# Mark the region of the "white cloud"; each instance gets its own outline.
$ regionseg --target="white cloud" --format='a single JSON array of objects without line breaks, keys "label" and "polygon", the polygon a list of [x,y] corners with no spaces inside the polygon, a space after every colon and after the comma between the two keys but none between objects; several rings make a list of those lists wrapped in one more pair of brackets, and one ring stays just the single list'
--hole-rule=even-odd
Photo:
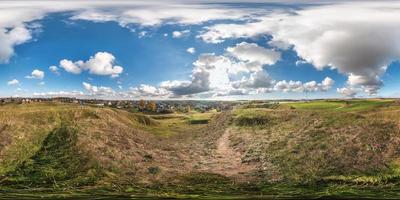
[{"label": "white cloud", "polygon": [[322,91],[326,91],[330,89],[334,85],[335,81],[329,77],[326,77],[320,84],[319,86]]},{"label": "white cloud", "polygon": [[280,81],[279,81],[275,84],[274,89],[275,91],[292,92],[290,91],[297,92],[303,92],[304,90],[303,85],[301,81],[295,81],[289,80],[291,81],[282,80]]},{"label": "white cloud", "polygon": [[161,2],[115,1],[111,2],[101,1],[61,1],[0,1],[0,45],[0,63],[6,63],[14,54],[14,47],[32,40],[32,33],[39,26],[30,26],[33,21],[42,19],[46,16],[51,13],[72,11],[72,20],[87,20],[97,22],[102,22],[113,21],[118,22],[121,26],[129,28],[129,24],[137,24],[141,26],[156,26],[164,23],[185,24],[198,24],[212,20],[220,20],[224,19],[243,20],[247,19],[251,15],[255,15],[266,11],[263,9],[257,9],[235,8],[219,5],[195,4],[184,4],[177,2],[171,2],[165,3]]},{"label": "white cloud", "polygon": [[341,88],[337,88],[337,92],[345,96],[346,97],[355,97],[357,93],[357,90],[353,88],[349,87],[345,87]]},{"label": "white cloud", "polygon": [[111,77],[118,77],[123,71],[123,67],[115,65],[114,66],[115,61],[115,57],[111,54],[106,52],[99,52],[94,55],[88,59],[90,60],[84,61],[80,60],[75,62],[68,60],[64,59],[60,61],[60,67],[64,69],[66,71],[71,73],[78,74],[82,72],[84,70],[88,70],[90,74],[101,75],[111,75]]},{"label": "white cloud", "polygon": [[182,4],[170,2],[166,3],[157,2],[156,4],[139,2],[130,3],[124,3],[119,4],[115,2],[113,6],[117,9],[87,9],[77,13],[70,19],[88,20],[98,22],[117,21],[121,26],[125,27],[130,24],[138,24],[144,26],[156,26],[164,23],[175,24],[182,24],[186,25],[191,24],[198,24],[212,20],[232,19],[235,20],[243,20],[247,19],[249,15],[253,15],[266,12],[266,9],[257,9],[235,8],[213,4],[214,5],[200,4]]},{"label": "white cloud", "polygon": [[138,33],[138,37],[141,38],[145,37],[149,34],[148,33],[147,31],[142,31]]},{"label": "white cloud", "polygon": [[82,71],[82,69],[76,64],[69,60],[65,59],[64,59],[60,61],[60,67],[64,69],[66,71],[70,73],[76,74],[80,74]]},{"label": "white cloud", "polygon": [[85,90],[89,92],[91,96],[92,95],[101,96],[106,96],[115,95],[116,93],[112,88],[103,86],[94,86],[89,83],[83,82],[82,84]]},{"label": "white cloud", "polygon": [[14,79],[9,81],[8,80],[7,85],[19,85],[19,81],[16,79]]},{"label": "white cloud", "polygon": [[272,86],[273,82],[273,81],[266,72],[262,71],[251,73],[249,78],[243,77],[240,81],[236,81],[232,83],[232,86],[237,89],[238,88],[269,88]]},{"label": "white cloud", "polygon": [[186,51],[191,54],[194,54],[196,51],[194,47],[191,47],[186,50]]},{"label": "white cloud", "polygon": [[36,69],[32,71],[31,75],[25,76],[25,78],[30,79],[38,79],[42,80],[44,78],[45,74],[43,71]]},{"label": "white cloud", "polygon": [[44,83],[46,82],[43,81],[39,82],[40,87],[41,86],[44,86],[46,84]]},{"label": "white cloud", "polygon": [[361,86],[366,93],[375,94],[382,84],[380,78],[390,63],[400,58],[400,4],[392,2],[357,2],[353,3],[332,4],[320,6],[312,6],[286,13],[280,12],[259,17],[253,22],[242,24],[218,24],[207,28],[199,37],[208,42],[218,43],[230,38],[240,38],[257,37],[261,35],[272,35],[274,42],[284,43],[293,47],[299,56],[307,62],[313,64],[318,70],[326,67],[335,68],[341,73],[349,76],[348,84],[353,87]]},{"label": "white cloud", "polygon": [[204,32],[197,36],[199,38],[208,43],[216,43],[214,44],[220,43],[230,38],[241,38],[241,37],[245,38],[256,37],[262,34],[266,34],[268,31],[267,27],[269,26],[270,20],[265,19],[257,22],[253,22],[242,24],[218,24],[210,26],[205,28],[205,32]]},{"label": "white cloud", "polygon": [[49,69],[51,72],[57,75],[60,75],[59,68],[58,67],[53,65],[54,66],[50,66]]},{"label": "white cloud", "polygon": [[226,50],[229,54],[238,59],[245,62],[254,63],[254,62],[260,65],[272,65],[276,63],[280,58],[280,53],[270,49],[267,49],[263,47],[256,45],[258,44],[252,43],[242,42],[233,47],[228,47]]},{"label": "white cloud", "polygon": [[79,9],[87,3],[82,2],[78,5],[67,1],[63,2],[59,1],[58,2],[34,1],[0,1],[0,63],[7,63],[11,57],[15,54],[14,49],[15,46],[28,42],[32,40],[32,33],[41,26],[31,24],[33,21],[42,19],[44,17],[49,13],[65,11]]},{"label": "white cloud", "polygon": [[274,90],[276,91],[289,92],[325,92],[331,89],[334,84],[334,80],[329,77],[327,77],[320,83],[315,82],[317,81],[311,81],[304,83],[300,81],[294,81],[290,80],[290,81],[283,80],[279,81],[274,85]]},{"label": "white cloud", "polygon": [[170,95],[171,93],[167,90],[163,88],[159,88],[152,86],[144,84],[141,84],[141,85],[137,87],[133,87],[129,88],[128,94],[132,95],[136,97],[164,97]]},{"label": "white cloud", "polygon": [[189,34],[190,32],[190,30],[185,30],[181,31],[173,31],[172,33],[172,37],[175,38],[180,38],[184,36]]},{"label": "white cloud", "polygon": [[231,96],[246,95],[250,94],[250,90],[246,89],[229,89],[231,90],[219,91],[214,94],[213,93],[213,97]]},{"label": "white cloud", "polygon": [[51,91],[49,92],[35,92],[34,91],[33,96],[48,97],[81,97],[85,96],[83,92],[79,91],[59,91],[55,92]]},{"label": "white cloud", "polygon": [[1,43],[0,47],[0,63],[6,63],[8,62],[10,57],[14,54],[14,48],[15,46],[26,42],[30,40],[31,39],[31,35],[30,30],[28,30],[25,26],[21,25],[14,27],[9,31],[4,28],[5,29],[3,29],[0,24],[0,45]]},{"label": "white cloud", "polygon": [[296,66],[302,65],[308,63],[306,61],[302,60],[297,60],[295,63]]}]

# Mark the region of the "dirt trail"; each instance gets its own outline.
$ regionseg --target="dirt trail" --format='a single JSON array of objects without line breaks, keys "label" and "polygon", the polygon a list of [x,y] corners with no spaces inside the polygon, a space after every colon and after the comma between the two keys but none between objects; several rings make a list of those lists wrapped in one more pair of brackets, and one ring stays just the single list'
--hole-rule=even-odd
[{"label": "dirt trail", "polygon": [[216,142],[216,148],[213,154],[209,159],[207,163],[207,167],[204,170],[208,172],[219,174],[230,177],[242,178],[243,177],[250,172],[254,171],[256,168],[256,164],[247,163],[243,163],[241,159],[242,155],[239,151],[237,151],[230,146],[230,140],[229,138],[231,134],[232,130],[228,128],[221,136]]}]

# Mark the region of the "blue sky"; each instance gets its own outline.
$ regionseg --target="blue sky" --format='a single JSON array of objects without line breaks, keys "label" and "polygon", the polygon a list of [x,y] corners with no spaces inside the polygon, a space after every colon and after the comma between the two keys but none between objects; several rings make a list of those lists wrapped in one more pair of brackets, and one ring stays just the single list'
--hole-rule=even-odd
[{"label": "blue sky", "polygon": [[[200,2],[188,4],[176,2],[170,4],[121,1],[116,3],[108,3],[93,1],[45,2],[36,4],[21,1],[17,3],[0,2],[0,8],[9,11],[0,15],[0,43],[6,44],[0,50],[0,96],[33,96],[42,97],[65,96],[84,98],[130,99],[253,99],[371,97],[400,97],[399,81],[400,33],[400,18],[394,19],[398,12],[396,4],[386,4],[393,10],[380,9],[384,4],[356,2],[321,4],[265,3],[212,3]],[[334,13],[348,13],[351,17],[341,17]],[[10,14],[16,16],[11,19]]]}]

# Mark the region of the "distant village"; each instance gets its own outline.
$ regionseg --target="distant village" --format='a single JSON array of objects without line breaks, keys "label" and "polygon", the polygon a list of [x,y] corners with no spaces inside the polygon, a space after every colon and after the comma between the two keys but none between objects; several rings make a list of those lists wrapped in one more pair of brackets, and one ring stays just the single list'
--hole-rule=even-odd
[{"label": "distant village", "polygon": [[205,101],[183,100],[154,100],[112,100],[90,99],[81,99],[66,97],[44,98],[34,98],[12,97],[7,98],[0,98],[0,105],[13,104],[27,104],[37,102],[69,103],[74,104],[83,105],[87,105],[101,107],[108,107],[133,111],[144,112],[150,112],[164,114],[177,112],[181,112],[185,113],[190,111],[205,112],[212,110],[220,111],[225,110],[232,109],[233,106],[238,104],[238,102],[226,101]]}]

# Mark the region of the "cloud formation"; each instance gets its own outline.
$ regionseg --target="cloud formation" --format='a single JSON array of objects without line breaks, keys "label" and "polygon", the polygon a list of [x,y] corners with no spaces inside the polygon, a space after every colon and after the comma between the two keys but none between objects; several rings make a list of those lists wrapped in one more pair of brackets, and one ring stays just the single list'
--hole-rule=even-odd
[{"label": "cloud formation", "polygon": [[14,79],[9,81],[8,80],[7,85],[11,86],[12,85],[19,85],[19,81],[16,79]]},{"label": "cloud formation", "polygon": [[219,43],[229,38],[244,38],[257,37],[263,35],[272,35],[274,44],[281,43],[292,46],[299,56],[319,69],[326,67],[336,69],[341,73],[348,76],[348,85],[352,87],[361,87],[367,94],[374,95],[382,85],[380,78],[389,64],[400,58],[400,29],[399,12],[400,6],[396,4],[380,3],[363,3],[348,3],[333,5],[314,6],[287,13],[280,12],[260,17],[254,22],[242,24],[218,24],[207,28],[199,37],[206,42]]},{"label": "cloud formation", "polygon": [[57,75],[60,75],[59,68],[58,67],[53,65],[54,66],[50,66],[49,69],[51,72]]},{"label": "cloud formation", "polygon": [[280,58],[280,53],[276,51],[271,49],[267,49],[258,45],[254,43],[252,43],[242,42],[237,44],[233,47],[229,47],[225,50],[231,55],[239,60],[249,63],[253,63],[253,65],[260,65],[258,66],[267,65],[272,65],[276,63]]},{"label": "cloud formation", "polygon": [[194,47],[191,47],[186,50],[186,51],[191,54],[194,54],[196,51]]},{"label": "cloud formation", "polygon": [[140,86],[136,87],[130,87],[128,92],[126,93],[129,95],[131,95],[135,97],[166,97],[170,95],[171,93],[167,90],[163,88],[158,88],[150,85],[142,84]]},{"label": "cloud formation", "polygon": [[101,75],[109,75],[112,77],[118,77],[123,71],[123,67],[116,65],[114,65],[115,61],[115,57],[111,54],[107,52],[98,52],[93,56],[88,59],[90,60],[84,61],[80,60],[75,62],[65,59],[61,60],[60,63],[60,67],[64,69],[65,71],[76,74],[80,74],[81,72],[85,70],[89,71],[90,74]]},{"label": "cloud formation", "polygon": [[189,34],[190,32],[190,30],[185,30],[181,31],[173,31],[172,33],[172,37],[175,38],[180,38],[184,36]]},{"label": "cloud formation", "polygon": [[91,83],[83,82],[82,84],[84,88],[90,95],[101,96],[110,96],[116,94],[116,93],[112,88],[103,86],[96,86],[89,84]]},{"label": "cloud formation", "polygon": [[285,80],[279,81],[275,84],[274,89],[275,91],[290,92],[317,92],[321,91],[323,92],[327,91],[332,88],[334,84],[334,80],[327,76],[324,80],[319,83],[315,81],[311,81],[304,83],[300,81],[291,81],[293,80],[287,81]]},{"label": "cloud formation", "polygon": [[116,22],[123,27],[127,27],[132,24],[143,26],[155,26],[167,23],[170,24],[181,24],[185,25],[192,24],[198,24],[212,20],[232,19],[233,20],[243,20],[248,18],[252,15],[266,11],[259,9],[233,8],[218,5],[196,4],[184,4],[176,2],[141,2],[115,1],[111,2],[103,1],[61,1],[0,1],[0,44],[0,63],[7,63],[14,54],[14,47],[32,40],[32,34],[37,27],[29,26],[33,21],[42,19],[50,13],[65,12],[72,12],[71,20],[86,20],[96,22]]},{"label": "cloud formation", "polygon": [[37,79],[42,80],[44,78],[45,74],[43,71],[36,69],[32,71],[31,74],[32,75],[28,75],[24,77],[26,78],[29,79]]}]

